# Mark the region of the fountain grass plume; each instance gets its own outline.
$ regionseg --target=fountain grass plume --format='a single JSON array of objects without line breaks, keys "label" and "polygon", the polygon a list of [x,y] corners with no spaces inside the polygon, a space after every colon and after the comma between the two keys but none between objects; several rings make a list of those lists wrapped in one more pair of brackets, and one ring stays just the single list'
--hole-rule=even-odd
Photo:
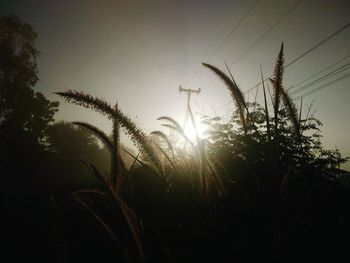
[{"label": "fountain grass plume", "polygon": [[72,122],[72,123],[80,128],[88,131],[91,133],[101,141],[109,150],[110,151],[112,151],[113,146],[111,141],[107,134],[95,126],[85,122],[74,121],[76,122]]},{"label": "fountain grass plume", "polygon": [[106,116],[110,119],[113,119],[114,113],[114,111],[111,105],[104,100],[99,98],[97,98],[83,92],[74,90],[69,90],[65,92],[56,92],[54,93],[64,98],[67,102],[76,104],[83,107],[95,110],[95,111],[100,113],[105,116]]},{"label": "fountain grass plume", "polygon": [[[122,193],[123,188],[122,183],[123,185],[123,177],[119,176],[120,172],[120,168],[121,158],[119,158],[120,152],[119,154],[120,148],[119,150],[120,140],[120,128],[118,119],[114,117],[112,121],[112,146],[113,146],[111,154],[111,171],[113,183],[115,186],[117,190],[117,192]],[[116,103],[114,107],[114,112],[118,112],[118,104]]]},{"label": "fountain grass plume", "polygon": [[294,129],[294,130],[298,137],[299,135],[299,127],[298,112],[296,108],[295,104],[292,99],[284,88],[282,89],[281,90],[281,95],[284,106],[288,115],[288,117],[292,124]]},{"label": "fountain grass plume", "polygon": [[99,98],[96,98],[90,95],[80,91],[69,90],[66,92],[55,92],[64,98],[68,102],[73,103],[86,108],[92,109],[106,116],[110,119],[117,123],[124,128],[131,139],[140,150],[140,151],[145,153],[157,168],[160,171],[158,166],[160,162],[155,150],[152,146],[149,138],[146,134],[141,128],[137,127],[135,123],[128,117],[123,114],[117,107],[113,107],[104,100]]},{"label": "fountain grass plume", "polygon": [[283,43],[282,43],[278,56],[275,66],[274,73],[274,78],[270,79],[273,84],[273,97],[274,101],[275,115],[279,113],[278,112],[280,104],[280,100],[283,87],[282,85],[284,69],[284,55],[283,51],[284,47]]},{"label": "fountain grass plume", "polygon": [[156,119],[159,120],[164,120],[169,122],[172,124],[162,124],[162,126],[169,128],[176,131],[179,135],[185,139],[186,143],[190,145],[193,149],[194,148],[194,144],[193,143],[186,135],[183,128],[180,125],[177,121],[170,117],[166,116],[162,116]]},{"label": "fountain grass plume", "polygon": [[269,114],[266,95],[265,83],[263,75],[263,73],[261,65],[260,64],[260,68],[262,84],[264,100],[265,112],[265,116],[267,132],[267,136],[269,143],[271,140],[271,136],[270,125]]},{"label": "fountain grass plume", "polygon": [[274,78],[270,79],[273,84],[273,94],[275,117],[275,127],[276,125],[277,117],[279,109],[281,99],[288,115],[288,117],[292,124],[296,134],[299,135],[299,127],[298,112],[294,103],[292,99],[289,95],[287,91],[283,86],[282,81],[283,83],[284,65],[284,46],[282,42],[275,66],[274,73]]},{"label": "fountain grass plume", "polygon": [[[113,167],[111,174],[112,177],[114,182],[113,184],[121,190],[120,185],[118,185],[118,179],[120,179],[119,170],[121,169],[116,169],[116,167],[121,168],[122,172],[123,172],[127,171],[126,166],[120,155],[119,150],[117,147],[119,148],[119,143],[115,143],[115,140],[112,141],[108,135],[106,134],[101,130],[95,126],[88,123],[82,122],[72,122],[73,124],[77,126],[81,129],[87,130],[100,140],[107,148],[109,150],[112,157],[111,160],[111,167]],[[114,130],[112,137],[118,137],[120,136],[116,135]]]},{"label": "fountain grass plume", "polygon": [[245,101],[243,93],[241,91],[234,80],[232,80],[222,71],[214,66],[211,65],[206,63],[202,63],[202,65],[208,68],[218,75],[223,81],[224,82],[231,93],[231,97],[232,97],[235,103],[237,110],[239,114],[241,123],[246,134],[247,130],[246,120],[244,112],[245,111],[247,107]]},{"label": "fountain grass plume", "polygon": [[193,142],[187,137],[182,128],[178,129],[179,128],[175,126],[170,124],[162,124],[162,126],[169,128],[176,131],[177,133],[183,137],[186,143],[186,144],[190,146],[190,148],[195,149],[195,146]]},{"label": "fountain grass plume", "polygon": [[169,122],[173,124],[176,128],[176,129],[180,131],[183,130],[179,123],[177,121],[170,117],[166,116],[162,116],[156,119],[159,120],[164,120]]},{"label": "fountain grass plume", "polygon": [[152,130],[151,135],[158,136],[164,140],[167,144],[168,147],[172,154],[173,160],[175,156],[174,155],[174,150],[172,145],[167,135],[160,131],[153,131]]}]

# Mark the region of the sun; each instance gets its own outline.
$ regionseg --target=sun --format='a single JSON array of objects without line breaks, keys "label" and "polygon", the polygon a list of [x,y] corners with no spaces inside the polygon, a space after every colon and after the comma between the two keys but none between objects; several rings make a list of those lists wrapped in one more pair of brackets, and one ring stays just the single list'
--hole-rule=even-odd
[{"label": "sun", "polygon": [[193,119],[193,120],[190,118],[181,125],[181,124],[177,122],[173,119],[177,124],[178,125],[174,125],[180,127],[180,131],[175,128],[171,128],[172,125],[168,126],[168,131],[164,133],[166,133],[170,142],[175,146],[175,148],[185,149],[186,148],[190,146],[188,145],[194,145],[198,144],[198,139],[202,140],[205,136],[206,132],[206,128],[207,128],[205,124],[201,123],[200,118],[194,114]]},{"label": "sun", "polygon": [[194,142],[197,138],[198,137],[202,139],[205,133],[205,128],[203,124],[198,120],[195,120],[195,125],[190,121],[185,124],[184,131],[185,135],[192,141]]}]

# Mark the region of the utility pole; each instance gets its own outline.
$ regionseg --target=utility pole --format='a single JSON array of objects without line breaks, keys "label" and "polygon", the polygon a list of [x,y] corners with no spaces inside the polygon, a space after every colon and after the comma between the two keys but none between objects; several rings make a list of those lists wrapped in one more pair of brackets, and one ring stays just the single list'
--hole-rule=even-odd
[{"label": "utility pole", "polygon": [[187,123],[189,117],[190,111],[190,102],[191,94],[198,94],[202,91],[201,90],[200,88],[196,90],[188,89],[184,89],[180,84],[179,89],[180,94],[182,92],[188,93],[187,94],[187,104],[185,117],[183,127],[184,130]]}]

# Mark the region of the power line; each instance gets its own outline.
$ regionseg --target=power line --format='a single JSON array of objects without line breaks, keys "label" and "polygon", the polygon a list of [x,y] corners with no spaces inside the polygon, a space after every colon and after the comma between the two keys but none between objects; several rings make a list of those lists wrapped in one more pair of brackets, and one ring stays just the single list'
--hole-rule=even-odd
[{"label": "power line", "polygon": [[309,80],[318,75],[322,73],[343,61],[344,60],[350,57],[350,53],[349,55],[345,56],[333,63],[329,65],[320,71],[315,73],[315,74],[312,75],[300,82],[296,84],[295,84],[289,88],[288,89],[288,90],[293,89]]},{"label": "power line", "polygon": [[332,85],[346,78],[350,77],[350,73],[349,73],[340,77],[325,84],[312,90],[305,93],[299,96],[294,98],[293,100],[297,100],[301,98],[301,97],[305,97],[314,93]]},{"label": "power line", "polygon": [[[350,22],[349,22],[343,26],[327,37],[305,52],[304,53],[300,55],[285,66],[284,65],[284,69],[288,67],[296,62],[305,56],[331,39],[346,29],[350,26]],[[259,83],[250,88],[245,92],[243,93],[247,93],[254,89],[259,87],[260,84],[262,84],[261,80]],[[264,79],[264,81],[265,81],[274,75],[272,73],[270,76]]]},{"label": "power line", "polygon": [[350,68],[350,62],[338,68],[323,76],[303,86],[302,86],[296,90],[291,93],[290,94],[290,95],[294,95],[306,89],[315,85],[324,80],[332,77]]},{"label": "power line", "polygon": [[[347,64],[338,68],[314,81],[307,84],[301,87],[296,91],[294,93],[290,94],[291,96],[301,92],[309,88],[314,86],[320,82],[320,81],[324,81],[335,76],[335,75],[339,74],[349,68],[350,63],[347,63]],[[350,74],[350,72],[346,74],[321,86],[318,87],[313,90],[307,92],[302,95],[297,96],[293,98],[293,100],[297,100],[301,98],[301,97],[305,97],[310,94],[314,93],[314,92],[324,88],[333,84],[343,79],[348,77]],[[273,103],[269,103],[268,107],[271,107]]]},{"label": "power line", "polygon": [[[298,89],[291,93],[291,95],[294,95],[306,89],[314,86],[320,82],[328,79],[337,75],[350,68],[350,62],[347,63],[320,77],[317,79],[298,88]],[[326,70],[342,61],[350,56],[350,55],[347,55],[336,62],[330,65],[316,73],[311,76],[308,77],[302,81],[295,85],[287,89],[288,90],[297,86],[315,76],[318,75]],[[216,109],[216,111],[226,106],[232,102],[232,100],[229,102]],[[345,76],[341,76],[339,82]],[[333,81],[332,81],[328,83],[333,83]],[[272,105],[270,103],[269,107]]]},{"label": "power line", "polygon": [[[349,66],[350,64],[350,62],[328,73],[313,81],[303,86],[302,86],[295,91],[289,94],[292,96],[305,90],[316,85],[320,82],[324,81],[337,75],[350,68]],[[286,90],[290,90],[290,87],[289,89]],[[269,107],[271,106],[270,104]],[[340,78],[342,78],[341,76]]]},{"label": "power line", "polygon": [[211,59],[218,51],[231,36],[237,29],[246,19],[252,11],[261,0],[257,0],[249,9],[245,15],[244,15],[236,25],[230,32],[226,37],[217,47],[208,58],[209,59]]},{"label": "power line", "polygon": [[[344,25],[331,34],[321,41],[294,59],[285,66],[284,65],[284,69],[288,67],[301,59],[316,49],[342,32],[350,26],[350,22],[349,22]],[[287,11],[284,16],[283,16],[268,30],[261,36],[263,36],[267,34],[286,16],[291,12],[300,4],[302,0],[301,0],[295,4],[292,8]],[[260,81],[243,93],[245,94],[249,93],[252,90],[259,87],[262,82],[262,81]],[[230,101],[217,108],[216,107],[216,111],[221,109],[232,103],[232,99]],[[273,76],[273,74],[269,74],[271,75],[263,80],[264,81],[268,80],[269,78]],[[340,62],[339,61],[335,63],[335,64]],[[329,67],[333,66],[334,65],[330,65]],[[255,45],[257,44],[252,44]]]},{"label": "power line", "polygon": [[[348,73],[344,75],[339,77],[339,78],[333,80],[320,86],[305,93],[294,98],[291,99],[294,101],[296,101],[300,99],[304,98],[322,90],[330,87],[334,84],[347,78],[350,77],[350,73]],[[271,107],[272,105],[272,103],[269,103],[271,104],[267,107]]]},{"label": "power line", "polygon": [[[209,60],[215,56],[216,54],[222,47],[225,43],[239,27],[248,17],[253,10],[261,0],[256,0],[254,3],[248,10],[245,14],[233,28],[229,33],[219,44],[211,54],[204,60]],[[202,68],[202,66],[198,71],[189,78],[188,79],[185,83],[186,86],[191,80],[192,80],[201,72]]]},{"label": "power line", "polygon": [[310,49],[305,52],[304,53],[293,60],[286,65],[285,68],[289,66],[297,61],[311,52],[316,49],[323,44],[341,32],[346,29],[350,26],[350,22],[349,22],[342,27],[330,35],[326,38]]},{"label": "power line", "polygon": [[[301,95],[297,96],[291,99],[294,101],[296,101],[298,100],[306,97],[313,94],[314,93],[321,90],[331,86],[332,85],[346,78],[350,77],[350,73],[348,73],[344,75],[325,84],[315,88],[315,89],[308,91]],[[270,108],[274,105],[270,102],[268,106]]]},{"label": "power line", "polygon": [[[320,86],[312,90],[308,91],[303,94],[296,97],[292,98],[293,101],[297,101],[298,100],[306,97],[312,95],[312,94],[317,92],[328,87],[329,87],[338,82],[349,77],[350,77],[350,73],[348,73],[344,75],[323,85]],[[268,107],[270,107],[269,108],[273,106],[271,102]]]},{"label": "power line", "polygon": [[243,52],[240,56],[230,63],[230,67],[231,66],[236,63],[240,60],[253,48],[268,34],[286,17],[304,0],[299,0],[298,2],[294,4],[291,8],[287,10],[287,12],[282,15],[270,28],[266,31],[250,46]]}]

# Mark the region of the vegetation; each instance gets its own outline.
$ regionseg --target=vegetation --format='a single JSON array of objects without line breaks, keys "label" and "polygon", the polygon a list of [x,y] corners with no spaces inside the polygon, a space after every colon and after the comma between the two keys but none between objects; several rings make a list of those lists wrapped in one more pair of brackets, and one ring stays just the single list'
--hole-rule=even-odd
[{"label": "vegetation", "polygon": [[[101,99],[79,91],[57,92],[67,101],[93,110],[110,119],[113,128],[110,135],[89,123],[79,122],[68,123],[62,122],[51,123],[58,106],[58,102],[50,102],[40,93],[34,93],[32,88],[37,79],[36,60],[38,53],[33,46],[36,34],[29,25],[23,24],[15,17],[1,19],[1,91],[0,96],[1,166],[3,179],[28,177],[24,188],[14,192],[15,179],[5,193],[6,223],[17,229],[14,233],[8,230],[4,237],[9,240],[8,251],[15,251],[19,247],[25,251],[26,257],[46,261],[74,262],[79,261],[110,262],[186,262],[209,261],[222,262],[259,260],[269,262],[328,259],[335,261],[347,255],[349,244],[349,189],[340,182],[347,174],[338,166],[347,160],[337,151],[325,150],[321,145],[319,129],[321,122],[312,114],[311,105],[305,115],[296,106],[283,86],[284,60],[282,45],[276,61],[274,75],[270,80],[273,89],[271,101],[273,108],[272,113],[268,112],[268,100],[263,82],[264,106],[247,102],[229,70],[228,75],[213,65],[202,63],[206,68],[219,77],[228,89],[235,104],[235,112],[227,123],[219,117],[204,116],[202,120],[207,127],[207,133],[202,139],[197,135],[193,141],[187,137],[182,127],[172,117],[160,116],[159,120],[177,136],[170,136],[160,131],[155,131],[148,135],[120,110],[117,104],[113,106]],[[42,242],[44,252],[38,253],[31,237],[39,234],[33,231],[46,223],[53,229],[41,229],[39,237],[47,242]],[[120,143],[120,131],[125,132],[139,149],[137,155]],[[197,126],[190,106],[189,108],[192,125]],[[10,261],[21,261],[20,255],[12,255]],[[42,176],[34,180],[32,176],[40,172]],[[16,42],[19,35],[25,41]],[[32,156],[17,154],[24,151]],[[66,184],[72,177],[74,184]],[[39,187],[38,182],[46,184]]]},{"label": "vegetation", "polygon": [[46,99],[42,93],[36,92],[32,89],[38,79],[37,73],[38,73],[36,61],[39,53],[34,46],[34,42],[37,35],[29,24],[22,23],[18,18],[12,16],[0,18],[0,164],[2,168],[3,180],[16,181],[26,179],[23,172],[34,174],[43,174],[48,171],[39,171],[40,163],[44,157],[44,147],[45,133],[50,123],[54,121],[53,116],[58,110],[58,102],[51,102]]}]

